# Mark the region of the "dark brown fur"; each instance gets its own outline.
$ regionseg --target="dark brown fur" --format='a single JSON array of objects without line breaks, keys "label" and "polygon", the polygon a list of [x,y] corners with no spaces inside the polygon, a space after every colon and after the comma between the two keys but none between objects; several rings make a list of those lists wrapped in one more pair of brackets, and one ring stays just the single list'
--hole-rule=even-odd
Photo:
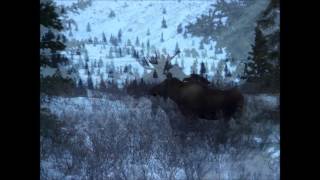
[{"label": "dark brown fur", "polygon": [[219,118],[220,113],[224,119],[229,119],[235,116],[237,112],[241,112],[243,106],[244,100],[243,96],[239,90],[234,88],[233,89],[225,90],[212,89],[197,82],[183,82],[175,78],[169,78],[152,88],[150,92],[152,96],[161,96],[165,98],[169,98],[176,102],[180,109],[184,115],[196,115],[197,117],[204,118],[210,120],[215,120]]}]

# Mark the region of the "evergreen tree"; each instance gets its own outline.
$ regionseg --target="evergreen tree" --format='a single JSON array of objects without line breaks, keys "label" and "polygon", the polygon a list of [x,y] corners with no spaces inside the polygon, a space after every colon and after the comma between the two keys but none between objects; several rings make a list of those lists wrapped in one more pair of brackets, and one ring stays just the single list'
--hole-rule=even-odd
[{"label": "evergreen tree", "polygon": [[123,56],[122,51],[123,50],[119,47],[118,51],[119,55],[119,57],[122,57]]},{"label": "evergreen tree", "polygon": [[105,83],[103,78],[100,78],[100,81],[99,90],[103,92],[106,92],[107,88],[106,84]]},{"label": "evergreen tree", "polygon": [[153,73],[153,78],[158,78],[158,75],[155,69]]},{"label": "evergreen tree", "polygon": [[224,69],[225,77],[231,77],[231,73],[228,68],[227,64],[226,64]]},{"label": "evergreen tree", "polygon": [[172,65],[169,60],[166,60],[165,65],[163,71],[163,73],[168,73],[173,66]]},{"label": "evergreen tree", "polygon": [[46,27],[39,30],[42,35],[40,39],[40,66],[48,66],[56,69],[56,73],[52,76],[46,76],[40,75],[40,92],[49,95],[74,95],[76,87],[76,82],[70,78],[66,78],[62,77],[59,68],[58,64],[66,64],[69,60],[61,54],[61,51],[65,49],[66,46],[63,44],[67,41],[63,35],[63,42],[60,41],[55,38],[58,34],[59,37],[59,32],[63,30],[63,26],[61,21],[57,13],[56,8],[51,1],[40,1],[40,27]]},{"label": "evergreen tree", "polygon": [[91,36],[88,40],[88,43],[91,44],[93,43],[92,37]]},{"label": "evergreen tree", "polygon": [[112,18],[116,16],[114,11],[112,9],[109,14],[109,18]]},{"label": "evergreen tree", "polygon": [[146,44],[147,48],[148,53],[150,49],[150,42],[148,38],[147,42],[147,46]]},{"label": "evergreen tree", "polygon": [[43,36],[42,41],[42,42],[46,42],[53,41],[55,38],[55,36],[51,29],[49,29],[49,31]]},{"label": "evergreen tree", "polygon": [[87,82],[87,88],[91,90],[95,89],[94,88],[94,87],[92,79],[90,72],[88,75]]},{"label": "evergreen tree", "polygon": [[91,28],[90,23],[87,23],[86,31],[89,32],[91,32]]},{"label": "evergreen tree", "polygon": [[81,96],[86,94],[86,90],[82,81],[80,77],[79,79],[77,89],[77,94]]},{"label": "evergreen tree", "polygon": [[180,52],[180,48],[179,47],[178,42],[176,42],[175,51],[175,53]]},{"label": "evergreen tree", "polygon": [[128,73],[128,66],[126,64],[123,71],[124,73]]},{"label": "evergreen tree", "polygon": [[177,32],[178,34],[182,33],[183,29],[182,28],[182,24],[180,23],[177,27]]},{"label": "evergreen tree", "polygon": [[255,43],[252,47],[252,52],[250,52],[249,63],[247,63],[246,74],[248,77],[248,81],[256,81],[256,82],[260,81],[267,76],[268,76],[273,69],[273,68],[272,64],[268,62],[269,58],[268,55],[268,51],[267,40],[263,35],[261,30],[257,27],[255,29],[256,34],[255,39]]},{"label": "evergreen tree", "polygon": [[135,44],[138,48],[140,45],[139,38],[137,36],[136,38]]},{"label": "evergreen tree", "polygon": [[187,36],[187,32],[185,30],[183,35],[184,39],[185,39],[189,36]]},{"label": "evergreen tree", "polygon": [[166,8],[163,8],[163,9],[162,13],[165,14],[166,14]]},{"label": "evergreen tree", "polygon": [[164,42],[163,33],[161,33],[161,37],[160,42]]},{"label": "evergreen tree", "polygon": [[122,40],[122,33],[121,29],[119,29],[118,34],[118,41],[121,42]]},{"label": "evergreen tree", "polygon": [[93,44],[95,47],[98,43],[98,38],[96,37],[94,37]]},{"label": "evergreen tree", "polygon": [[163,16],[163,18],[161,28],[167,28],[167,25],[165,20]]},{"label": "evergreen tree", "polygon": [[150,34],[150,29],[148,28],[147,32],[147,36],[151,35]]},{"label": "evergreen tree", "polygon": [[65,44],[67,41],[66,37],[63,35],[62,36],[62,42]]},{"label": "evergreen tree", "polygon": [[101,68],[103,67],[103,62],[101,57],[99,58],[98,67]]},{"label": "evergreen tree", "polygon": [[109,56],[107,57],[112,58],[113,58],[113,49],[114,48],[110,47],[109,52]]},{"label": "evergreen tree", "polygon": [[203,77],[205,77],[206,72],[206,68],[204,63],[202,62],[201,61],[200,68],[200,75]]},{"label": "evergreen tree", "polygon": [[61,35],[58,35],[56,39],[56,41],[61,41]]},{"label": "evergreen tree", "polygon": [[89,58],[88,53],[86,50],[84,55],[85,57],[84,61],[85,59],[85,62],[89,62]]},{"label": "evergreen tree", "polygon": [[104,32],[102,34],[102,41],[107,44],[107,39]]},{"label": "evergreen tree", "polygon": [[111,34],[110,37],[110,38],[109,42],[114,46],[118,46],[118,39]]},{"label": "evergreen tree", "polygon": [[197,74],[198,72],[198,61],[199,60],[195,59],[193,65],[191,66],[191,70],[192,74]]},{"label": "evergreen tree", "polygon": [[84,69],[85,68],[86,75],[87,74],[88,76],[89,70],[88,63],[86,61],[85,65]]},{"label": "evergreen tree", "polygon": [[59,19],[59,15],[56,13],[55,8],[52,2],[48,1],[46,2],[40,2],[40,24],[48,28],[53,28],[59,31],[60,31],[64,28],[63,27],[61,20]]},{"label": "evergreen tree", "polygon": [[211,44],[209,50],[213,50],[213,46]]},{"label": "evergreen tree", "polygon": [[66,12],[64,6],[62,6],[60,12],[61,15],[64,15]]}]

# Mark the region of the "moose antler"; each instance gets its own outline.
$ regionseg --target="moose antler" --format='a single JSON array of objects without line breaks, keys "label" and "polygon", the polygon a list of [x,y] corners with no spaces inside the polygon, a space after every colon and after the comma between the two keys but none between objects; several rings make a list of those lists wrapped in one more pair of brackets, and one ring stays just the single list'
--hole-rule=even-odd
[{"label": "moose antler", "polygon": [[180,50],[176,51],[174,55],[171,57],[170,58],[169,54],[166,60],[165,66],[163,70],[163,75],[164,73],[167,77],[171,76],[171,73],[169,71],[173,66],[170,62],[174,57],[180,53]]},{"label": "moose antler", "polygon": [[[160,56],[158,52],[156,50],[155,55],[148,57],[150,56],[139,58],[140,57],[135,57],[138,63],[146,69],[149,70],[155,70],[155,67],[153,67],[149,64],[156,65],[160,64],[159,63]],[[163,70],[163,74],[168,77],[172,74],[168,71],[174,66],[169,62],[180,53],[179,49],[178,51],[176,51],[174,55],[170,57],[169,54],[167,58],[165,58],[165,64]]]}]

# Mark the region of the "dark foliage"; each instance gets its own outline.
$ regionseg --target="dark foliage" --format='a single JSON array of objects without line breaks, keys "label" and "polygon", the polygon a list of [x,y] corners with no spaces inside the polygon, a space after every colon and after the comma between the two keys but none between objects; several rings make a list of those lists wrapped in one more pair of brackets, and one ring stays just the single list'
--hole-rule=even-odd
[{"label": "dark foliage", "polygon": [[53,28],[58,30],[62,30],[63,28],[61,21],[58,19],[58,15],[55,10],[55,8],[52,3],[53,2],[44,2],[46,3],[41,2],[40,5],[40,24],[44,26],[49,28]]},{"label": "dark foliage", "polygon": [[76,85],[73,80],[64,78],[60,75],[57,72],[56,74],[52,76],[48,76],[43,78],[40,78],[40,92],[42,92],[50,96],[77,96]]},{"label": "dark foliage", "polygon": [[265,35],[263,32],[264,29],[269,28],[274,26],[275,17],[273,16],[275,8],[279,7],[278,1],[271,1],[267,9],[263,13],[262,17],[258,20],[257,25],[255,29],[255,41],[253,46],[252,44],[252,50],[248,59],[250,63],[246,63],[245,74],[248,83],[257,83],[260,89],[268,89],[272,91],[279,91],[280,87],[280,54],[279,43],[280,33],[278,29],[270,34]]},{"label": "dark foliage", "polygon": [[[52,76],[40,77],[40,92],[49,95],[57,96],[58,95],[64,96],[68,95],[72,96],[76,95],[76,83],[71,79],[63,78],[59,70],[59,65],[66,65],[69,60],[64,56],[59,53],[61,51],[65,49],[65,45],[60,40],[59,35],[55,35],[53,31],[61,31],[63,28],[61,21],[58,19],[58,15],[55,11],[55,8],[51,2],[44,2],[46,3],[40,2],[40,25],[42,25],[49,29],[40,40],[40,67],[49,67],[57,69],[56,73]],[[66,41],[64,36],[62,36],[62,41]],[[50,51],[46,51],[48,48]]]}]

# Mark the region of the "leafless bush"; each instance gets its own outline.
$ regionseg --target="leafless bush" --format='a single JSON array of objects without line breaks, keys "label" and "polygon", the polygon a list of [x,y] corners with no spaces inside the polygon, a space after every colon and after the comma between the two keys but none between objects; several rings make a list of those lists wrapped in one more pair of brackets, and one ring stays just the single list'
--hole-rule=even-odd
[{"label": "leafless bush", "polygon": [[258,115],[261,120],[257,121],[249,114],[237,120],[231,120],[228,125],[222,121],[209,121],[200,119],[192,123],[179,113],[177,106],[170,100],[159,100],[146,97],[134,98],[127,96],[116,98],[107,96],[100,98],[55,98],[41,105],[48,108],[56,116],[58,121],[63,122],[63,126],[59,128],[59,132],[53,141],[41,135],[41,179],[64,179],[68,178],[83,179],[242,179],[278,179],[279,159],[276,152],[279,147],[279,126],[272,121],[262,120],[267,118],[262,114]]}]

